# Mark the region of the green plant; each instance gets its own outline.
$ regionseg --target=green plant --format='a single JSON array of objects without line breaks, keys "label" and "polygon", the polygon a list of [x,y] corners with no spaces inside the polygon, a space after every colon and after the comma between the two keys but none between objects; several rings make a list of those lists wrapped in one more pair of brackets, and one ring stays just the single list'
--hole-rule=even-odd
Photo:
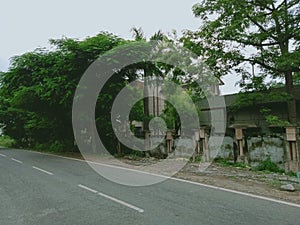
[{"label": "green plant", "polygon": [[54,141],[49,147],[49,150],[52,152],[60,152],[64,151],[66,146],[62,143],[58,141]]},{"label": "green plant", "polygon": [[235,168],[236,167],[245,168],[249,167],[249,165],[241,162],[238,162],[234,163]]},{"label": "green plant", "polygon": [[294,172],[290,171],[285,174],[292,177],[297,177],[297,174]]},{"label": "green plant", "polygon": [[225,166],[233,166],[234,164],[234,163],[222,158],[217,158],[213,161],[220,165]]},{"label": "green plant", "polygon": [[56,152],[68,152],[65,150],[69,150],[68,146],[66,144],[56,140],[56,141],[51,142],[47,143],[41,143],[37,144],[32,148],[37,151]]},{"label": "green plant", "polygon": [[40,151],[47,151],[49,149],[49,145],[47,144],[39,144],[41,143],[37,144],[33,147],[33,150]]},{"label": "green plant", "polygon": [[241,162],[237,162],[235,163],[225,159],[221,158],[217,158],[213,161],[222,166],[226,166],[228,167],[230,166],[244,168],[246,168],[250,165]]},{"label": "green plant", "polygon": [[197,155],[194,157],[195,156],[190,157],[189,161],[192,162],[198,162],[196,163],[201,162],[201,155]]},{"label": "green plant", "polygon": [[275,126],[282,127],[289,126],[290,124],[289,122],[281,119],[277,116],[271,114],[271,110],[267,108],[262,108],[260,111],[265,118],[268,124]]},{"label": "green plant", "polygon": [[270,185],[274,187],[280,187],[281,186],[281,182],[278,180],[273,180],[269,182]]},{"label": "green plant", "polygon": [[15,146],[16,142],[16,141],[8,136],[3,135],[5,136],[0,136],[0,146],[10,148]]},{"label": "green plant", "polygon": [[128,158],[136,159],[145,157],[145,153],[141,151],[136,150],[132,150],[132,151],[128,156]]},{"label": "green plant", "polygon": [[273,162],[272,162],[270,157],[268,157],[268,158],[261,162],[255,169],[257,171],[266,171],[278,173],[284,173],[284,170],[279,167],[278,165]]}]

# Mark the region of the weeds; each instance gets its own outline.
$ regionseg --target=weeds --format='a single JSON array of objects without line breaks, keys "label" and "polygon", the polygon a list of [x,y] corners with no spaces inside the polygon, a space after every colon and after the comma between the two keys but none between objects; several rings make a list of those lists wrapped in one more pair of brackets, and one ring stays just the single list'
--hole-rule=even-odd
[{"label": "weeds", "polygon": [[15,140],[9,137],[4,135],[5,136],[0,136],[0,146],[9,148],[14,147],[16,143]]},{"label": "weeds", "polygon": [[277,173],[284,173],[285,171],[278,166],[278,165],[271,161],[270,157],[268,157],[268,158],[261,162],[255,169],[255,171],[265,171]]},{"label": "weeds", "polygon": [[189,162],[194,162],[198,163],[201,162],[201,155],[198,155],[190,157]]},{"label": "weeds", "polygon": [[231,167],[229,166],[236,167],[245,168],[249,167],[249,165],[241,162],[236,162],[236,163],[229,161],[225,159],[220,158],[216,158],[215,161],[218,164],[222,166],[224,166]]}]

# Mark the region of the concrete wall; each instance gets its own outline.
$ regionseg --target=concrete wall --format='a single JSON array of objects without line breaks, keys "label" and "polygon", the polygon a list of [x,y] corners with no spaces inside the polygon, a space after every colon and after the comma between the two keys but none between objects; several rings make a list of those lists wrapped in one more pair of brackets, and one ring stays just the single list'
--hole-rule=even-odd
[{"label": "concrete wall", "polygon": [[266,159],[270,156],[272,162],[276,163],[277,164],[282,164],[284,163],[285,153],[285,144],[283,139],[279,137],[265,137],[261,138],[257,137],[253,137],[248,139],[248,153],[249,157],[253,163],[258,162],[260,162]]},{"label": "concrete wall", "polygon": [[[265,101],[257,102],[253,101],[253,105],[250,105],[239,108],[233,107],[239,97],[238,95],[219,96],[219,98],[225,98],[226,105],[227,109],[226,114],[226,126],[227,124],[226,136],[223,141],[223,143],[218,153],[218,157],[231,160],[234,160],[233,147],[233,137],[235,137],[235,131],[234,129],[239,127],[243,128],[244,143],[247,147],[244,148],[245,153],[251,163],[255,165],[264,160],[269,156],[273,162],[283,168],[284,163],[286,160],[286,147],[285,138],[286,136],[284,128],[271,126],[267,122],[264,116],[260,111],[264,107],[271,109],[271,114],[276,116],[283,120],[288,120],[287,109],[287,102],[282,100],[277,101],[268,99],[268,94],[267,92]],[[212,113],[219,108],[211,108],[207,99],[200,102],[201,114],[200,123],[201,121],[201,126],[206,126],[209,128],[214,128],[211,123],[212,117]],[[295,95],[297,102],[297,112],[300,112],[300,85],[295,87]],[[284,92],[283,88],[273,89],[273,92]],[[298,120],[300,121],[300,113],[297,113]],[[215,151],[213,144],[210,147]]]},{"label": "concrete wall", "polygon": [[[285,156],[285,142],[283,136],[278,134],[277,136],[255,137],[248,137],[247,140],[248,152],[247,150],[246,155],[250,163],[254,166],[258,165],[258,164],[266,159],[270,156],[272,162],[276,163],[280,167],[284,168]],[[225,136],[221,147],[218,153],[218,157],[223,159],[232,160],[234,159],[233,146],[234,141],[232,137]],[[245,146],[245,140],[244,143]]]},{"label": "concrete wall", "polygon": [[[232,160],[234,159],[233,150],[233,141],[234,141],[232,137],[226,136],[225,136],[222,143],[221,147],[218,152],[217,157],[227,159]],[[210,147],[214,144],[209,142],[209,148],[212,148]]]}]

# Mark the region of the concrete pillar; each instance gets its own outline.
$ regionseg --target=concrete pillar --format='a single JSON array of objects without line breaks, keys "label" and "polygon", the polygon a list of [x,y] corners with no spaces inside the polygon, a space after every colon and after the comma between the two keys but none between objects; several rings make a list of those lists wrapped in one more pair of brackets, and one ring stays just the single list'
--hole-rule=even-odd
[{"label": "concrete pillar", "polygon": [[195,150],[196,155],[199,155],[200,153],[200,131],[196,130],[194,132],[194,136]]},{"label": "concrete pillar", "polygon": [[210,154],[208,146],[208,136],[206,130],[208,129],[205,127],[201,127],[200,129],[199,138],[200,138],[199,142],[200,152],[202,149],[203,153],[203,160],[206,162],[210,162]]},{"label": "concrete pillar", "polygon": [[[150,138],[151,132],[149,130],[145,130],[147,131],[144,131],[145,138],[144,141],[144,145],[146,150],[149,150],[151,145]],[[150,155],[148,151],[145,151],[145,153],[146,157],[150,157]]]},{"label": "concrete pillar", "polygon": [[117,143],[117,156],[120,157],[121,157],[122,153],[121,144],[119,140]]},{"label": "concrete pillar", "polygon": [[245,158],[243,142],[243,129],[242,127],[239,127],[235,128],[235,133],[238,149],[238,154],[239,152],[237,160],[239,162],[245,162]]},{"label": "concrete pillar", "polygon": [[173,131],[169,130],[166,132],[166,136],[167,150],[167,154],[171,153],[172,152],[173,140]]},{"label": "concrete pillar", "polygon": [[286,160],[285,169],[287,172],[291,171],[296,173],[300,171],[300,166],[299,147],[299,135],[297,131],[297,127],[289,126],[291,127],[286,127]]},{"label": "concrete pillar", "polygon": [[200,134],[199,130],[194,130],[193,142],[194,146],[193,145],[194,149],[194,152],[192,156],[193,163],[194,161],[195,163],[196,156],[200,155]]}]

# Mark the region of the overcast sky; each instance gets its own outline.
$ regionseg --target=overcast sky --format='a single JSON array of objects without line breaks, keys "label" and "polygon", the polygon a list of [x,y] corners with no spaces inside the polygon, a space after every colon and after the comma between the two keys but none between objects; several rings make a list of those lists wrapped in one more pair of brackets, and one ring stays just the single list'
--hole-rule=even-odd
[{"label": "overcast sky", "polygon": [[[191,8],[198,0],[153,0],[149,1],[141,0],[110,0],[87,0],[83,1],[67,0],[8,0],[1,3],[0,21],[2,21],[1,27],[0,44],[0,71],[6,71],[9,65],[9,58],[35,49],[38,47],[47,47],[49,38],[60,38],[64,36],[82,39],[88,36],[93,36],[102,31],[107,31],[113,33],[126,39],[131,39],[133,34],[129,31],[133,27],[142,27],[147,37],[149,37],[157,31],[161,30],[165,33],[170,32],[174,29],[180,33],[184,29],[195,30],[200,27],[200,20],[194,17]],[[226,84],[222,89],[223,94],[236,92],[239,90],[234,85],[237,79],[231,76],[223,78]]]}]

